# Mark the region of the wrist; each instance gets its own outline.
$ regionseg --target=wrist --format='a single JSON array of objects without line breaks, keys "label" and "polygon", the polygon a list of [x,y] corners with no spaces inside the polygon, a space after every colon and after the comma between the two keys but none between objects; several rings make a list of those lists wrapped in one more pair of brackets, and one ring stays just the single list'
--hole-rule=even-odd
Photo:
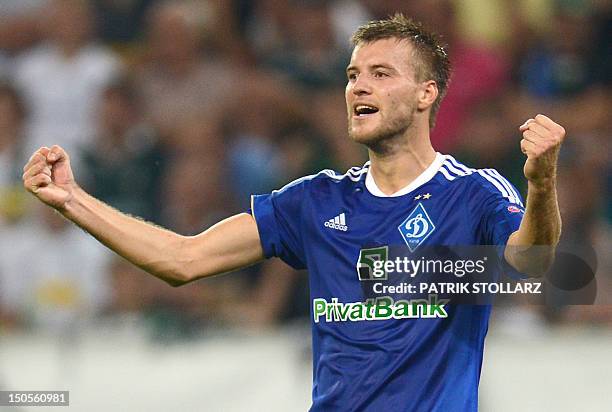
[{"label": "wrist", "polygon": [[556,190],[556,179],[552,177],[548,178],[543,178],[535,180],[528,180],[528,190],[530,194],[535,192],[540,193],[550,192]]},{"label": "wrist", "polygon": [[68,194],[66,199],[61,207],[56,209],[63,215],[68,218],[72,215],[78,206],[81,201],[84,191],[75,183],[69,186],[65,189]]}]

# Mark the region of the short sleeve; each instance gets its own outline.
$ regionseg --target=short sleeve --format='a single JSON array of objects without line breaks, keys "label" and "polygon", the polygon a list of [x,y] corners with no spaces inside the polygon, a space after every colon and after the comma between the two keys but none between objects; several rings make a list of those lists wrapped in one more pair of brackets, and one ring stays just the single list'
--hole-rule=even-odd
[{"label": "short sleeve", "polygon": [[483,216],[483,230],[482,237],[485,241],[485,244],[494,245],[506,245],[508,239],[512,233],[518,230],[524,214],[524,209],[521,205],[510,203],[507,199],[501,198],[490,199],[490,203]]},{"label": "short sleeve", "polygon": [[494,169],[483,169],[478,171],[479,184],[471,199],[471,208],[477,220],[478,234],[482,245],[493,245],[498,246],[497,251],[502,267],[502,271],[514,278],[525,278],[524,274],[518,272],[506,262],[504,255],[505,247],[511,234],[519,229],[525,211],[522,198],[517,189]]},{"label": "short sleeve", "polygon": [[302,235],[302,210],[305,193],[309,180],[301,178],[269,194],[251,196],[251,213],[256,221],[261,243],[266,258],[278,257],[295,269],[306,269]]},{"label": "short sleeve", "polygon": [[471,208],[479,222],[478,226],[480,242],[485,245],[505,245],[510,235],[519,228],[524,212],[523,200],[517,189],[494,169],[480,169],[477,176],[478,184],[471,198]]}]

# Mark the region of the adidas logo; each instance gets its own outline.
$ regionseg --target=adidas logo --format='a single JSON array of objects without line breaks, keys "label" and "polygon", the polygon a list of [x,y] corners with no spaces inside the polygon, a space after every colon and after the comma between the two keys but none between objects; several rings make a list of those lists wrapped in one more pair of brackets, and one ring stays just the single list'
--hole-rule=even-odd
[{"label": "adidas logo", "polygon": [[348,230],[348,226],[346,225],[345,214],[346,213],[341,213],[341,214],[331,219],[330,219],[324,223],[324,226],[327,227],[334,229],[343,231],[347,231]]}]

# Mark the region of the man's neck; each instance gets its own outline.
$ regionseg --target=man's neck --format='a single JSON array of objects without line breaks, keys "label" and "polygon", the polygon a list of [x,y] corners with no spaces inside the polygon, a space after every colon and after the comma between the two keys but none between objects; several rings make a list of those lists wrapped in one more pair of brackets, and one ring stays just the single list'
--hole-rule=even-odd
[{"label": "man's neck", "polygon": [[413,139],[404,139],[400,142],[387,147],[385,151],[376,151],[369,148],[370,166],[370,171],[378,188],[386,195],[391,195],[397,192],[411,183],[429,167],[436,157],[436,153],[431,144],[428,135],[418,136]]}]

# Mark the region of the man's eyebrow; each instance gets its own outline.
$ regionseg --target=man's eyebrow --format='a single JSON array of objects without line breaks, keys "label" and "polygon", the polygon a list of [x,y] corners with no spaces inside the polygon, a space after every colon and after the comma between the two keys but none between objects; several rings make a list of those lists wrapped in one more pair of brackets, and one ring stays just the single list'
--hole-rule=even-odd
[{"label": "man's eyebrow", "polygon": [[[385,64],[376,64],[368,66],[371,71],[372,70],[380,69],[381,68],[389,70],[396,71],[393,67],[390,66]],[[346,68],[346,70],[347,72],[354,71],[358,70],[356,66],[350,65]]]},{"label": "man's eyebrow", "polygon": [[384,64],[376,64],[369,67],[372,69],[379,69],[381,68],[389,70],[396,71],[394,68],[388,65]]}]

